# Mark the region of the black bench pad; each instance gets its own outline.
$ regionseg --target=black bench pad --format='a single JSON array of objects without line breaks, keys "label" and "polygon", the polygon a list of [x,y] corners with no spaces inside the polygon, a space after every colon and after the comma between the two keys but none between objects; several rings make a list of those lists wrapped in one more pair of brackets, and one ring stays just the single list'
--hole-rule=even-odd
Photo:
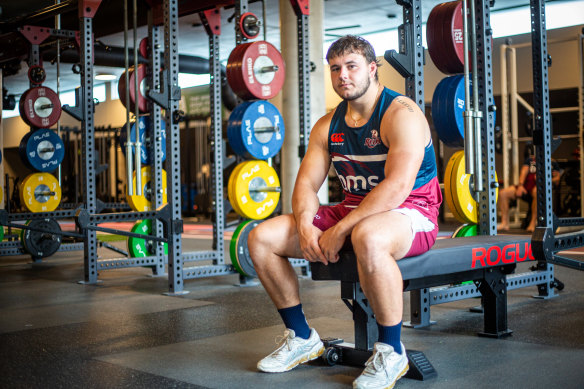
[{"label": "black bench pad", "polygon": [[[450,239],[439,239],[429,251],[421,255],[402,259],[397,262],[404,281],[486,269],[492,267],[505,266],[528,260],[533,260],[531,252],[531,236],[525,235],[500,235],[492,236],[483,235],[479,236]],[[358,276],[355,256],[352,251],[340,251],[340,261],[326,265],[319,263],[311,263],[312,279],[317,280],[337,280],[351,282],[358,282]]]}]

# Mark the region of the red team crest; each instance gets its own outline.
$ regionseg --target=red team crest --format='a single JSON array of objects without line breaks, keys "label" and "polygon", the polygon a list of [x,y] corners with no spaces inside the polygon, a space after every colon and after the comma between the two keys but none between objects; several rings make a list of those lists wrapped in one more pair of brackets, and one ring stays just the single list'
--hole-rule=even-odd
[{"label": "red team crest", "polygon": [[380,144],[381,144],[381,140],[379,136],[379,134],[377,130],[371,130],[371,138],[366,138],[365,141],[364,145],[371,149]]},{"label": "red team crest", "polygon": [[334,143],[340,143],[344,142],[344,133],[333,133],[331,136],[331,142]]}]

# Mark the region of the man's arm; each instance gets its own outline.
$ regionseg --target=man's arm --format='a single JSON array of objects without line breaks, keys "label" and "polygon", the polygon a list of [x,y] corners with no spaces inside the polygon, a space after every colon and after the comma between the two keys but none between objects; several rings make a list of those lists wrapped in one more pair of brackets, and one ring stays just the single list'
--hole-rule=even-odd
[{"label": "man's arm", "polygon": [[328,261],[335,262],[338,258],[338,253],[344,241],[358,222],[371,215],[391,210],[401,205],[412,191],[418,171],[424,157],[425,147],[429,141],[429,133],[428,124],[424,115],[414,102],[407,98],[400,96],[394,100],[384,115],[380,130],[382,139],[389,149],[385,166],[385,177],[362,201],[359,206],[323,235],[320,240],[321,246]]},{"label": "man's arm", "polygon": [[299,169],[292,197],[292,207],[299,235],[300,245],[306,259],[310,261],[320,261],[326,263],[326,260],[318,244],[318,239],[323,232],[312,224],[320,204],[317,194],[329,171],[330,161],[327,139],[331,120],[334,110],[317,121],[311,132],[308,147]]}]

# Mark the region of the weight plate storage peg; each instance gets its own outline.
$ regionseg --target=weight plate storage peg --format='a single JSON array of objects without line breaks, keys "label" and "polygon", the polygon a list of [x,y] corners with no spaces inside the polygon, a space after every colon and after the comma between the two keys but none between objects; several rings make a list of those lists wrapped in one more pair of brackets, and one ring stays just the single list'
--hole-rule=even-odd
[{"label": "weight plate storage peg", "polygon": [[284,121],[279,111],[274,105],[267,101],[260,100],[252,102],[244,102],[234,109],[229,118],[227,132],[229,143],[234,151],[239,155],[247,159],[258,159],[265,160],[274,156],[279,152],[283,144],[285,132]]},{"label": "weight plate storage peg", "polygon": [[21,97],[19,104],[19,111],[22,118],[28,125],[40,128],[45,128],[53,126],[59,120],[61,113],[61,104],[58,96],[54,91],[47,87],[39,86],[27,90]]},{"label": "weight plate storage peg", "polygon": [[61,202],[61,188],[56,178],[52,175],[48,173],[33,173],[26,177],[22,182],[20,186],[20,196],[21,202],[30,212],[50,212],[55,210]]},{"label": "weight plate storage peg", "polygon": [[[141,212],[153,210],[152,199],[154,198],[153,185],[151,182],[151,170],[150,166],[145,166],[141,168],[142,195],[136,195],[136,173],[133,174],[133,179],[134,195],[126,195],[126,198],[130,207],[136,211]],[[162,193],[163,198],[162,203],[167,204],[167,184],[166,171],[161,169]]]},{"label": "weight plate storage peg", "polygon": [[[118,91],[121,103],[131,112],[135,113],[136,96],[135,89],[135,77],[138,76],[138,108],[141,114],[149,112],[148,101],[145,96],[147,87],[146,77],[147,73],[147,66],[143,64],[140,64],[136,73],[133,66],[127,70],[129,75],[129,85],[126,85],[126,80],[125,71],[120,77],[118,87]],[[130,100],[130,107],[126,107],[126,92],[129,88]]]},{"label": "weight plate storage peg", "polygon": [[234,208],[241,216],[251,219],[263,219],[269,216],[276,209],[280,196],[281,189],[279,179],[275,170],[264,161],[256,160],[243,162],[240,169],[233,171],[238,173],[233,179],[231,191],[228,190],[229,201],[233,204],[237,204]]},{"label": "weight plate storage peg", "polygon": [[262,221],[252,220],[241,222],[234,232],[230,242],[230,256],[232,264],[236,271],[242,275],[248,277],[257,277],[257,274],[254,268],[249,252],[248,243],[249,232],[258,225]]},{"label": "weight plate storage peg", "polygon": [[[143,257],[152,256],[154,251],[153,247],[157,243],[151,240],[133,237],[129,237],[127,242],[128,246],[128,252],[131,257]],[[148,235],[152,235],[152,220],[148,219],[147,220],[139,221],[132,227],[131,232],[139,234]],[[167,243],[164,243],[164,253],[168,255],[168,247]]]},{"label": "weight plate storage peg", "polygon": [[228,60],[226,75],[230,86],[237,95],[244,100],[261,99],[267,100],[276,96],[282,88],[285,76],[285,67],[283,59],[280,52],[271,44],[265,41],[256,41],[238,45],[231,53]]},{"label": "weight plate storage peg", "polygon": [[49,257],[58,251],[61,244],[62,236],[57,232],[62,232],[59,223],[53,219],[35,219],[27,222],[26,225],[44,231],[23,230],[21,237],[24,250],[30,254],[34,258],[44,258]]},{"label": "weight plate storage peg", "polygon": [[49,129],[39,129],[25,135],[21,141],[19,152],[22,159],[25,164],[35,170],[43,172],[50,172],[55,170],[61,163],[64,157],[65,150],[64,143],[57,133]]}]

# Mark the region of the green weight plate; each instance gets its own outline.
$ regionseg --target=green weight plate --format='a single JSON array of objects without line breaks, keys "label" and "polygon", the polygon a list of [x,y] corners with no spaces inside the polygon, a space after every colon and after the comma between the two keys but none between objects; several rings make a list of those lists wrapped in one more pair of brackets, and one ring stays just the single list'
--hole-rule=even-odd
[{"label": "green weight plate", "polygon": [[467,226],[467,224],[463,224],[461,225],[452,233],[451,238],[453,238],[457,237],[459,232],[465,227]]},{"label": "green weight plate", "polygon": [[466,237],[477,236],[478,234],[478,225],[476,224],[469,224],[465,226],[465,227],[461,229],[457,235],[457,237]]},{"label": "green weight plate", "polygon": [[236,229],[232,237],[230,244],[230,255],[232,264],[237,272],[244,276],[251,277],[258,277],[253,265],[250,255],[247,243],[248,242],[249,232],[259,224],[262,220],[250,220],[240,223]]},{"label": "green weight plate", "polygon": [[[152,247],[155,242],[145,239],[133,237],[129,237],[127,243],[128,241],[128,252],[131,257],[143,257],[152,256],[153,252]],[[146,235],[152,235],[152,221],[148,219],[137,223],[132,227],[131,232]],[[167,243],[164,243],[164,253],[168,255],[168,247]]]},{"label": "green weight plate", "polygon": [[0,226],[0,241],[2,241],[4,237],[4,227],[2,226]]}]

